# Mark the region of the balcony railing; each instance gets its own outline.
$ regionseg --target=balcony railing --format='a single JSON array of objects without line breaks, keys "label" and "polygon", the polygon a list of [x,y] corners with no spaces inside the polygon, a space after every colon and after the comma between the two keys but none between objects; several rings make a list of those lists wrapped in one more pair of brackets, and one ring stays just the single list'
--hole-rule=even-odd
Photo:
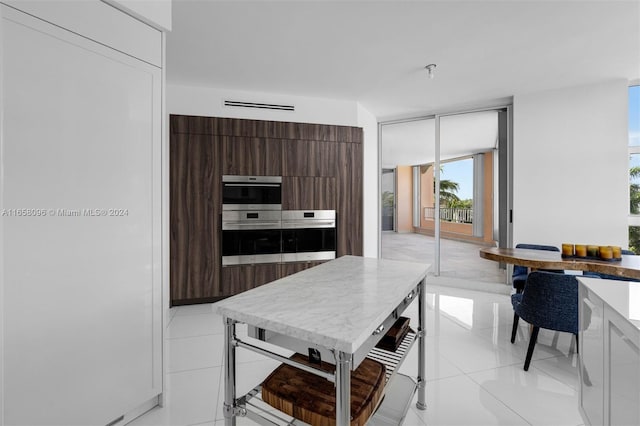
[{"label": "balcony railing", "polygon": [[[440,207],[440,220],[449,222],[458,223],[473,223],[473,209],[451,208],[444,208]],[[434,220],[435,216],[435,207],[424,207],[424,218],[427,220]]]}]

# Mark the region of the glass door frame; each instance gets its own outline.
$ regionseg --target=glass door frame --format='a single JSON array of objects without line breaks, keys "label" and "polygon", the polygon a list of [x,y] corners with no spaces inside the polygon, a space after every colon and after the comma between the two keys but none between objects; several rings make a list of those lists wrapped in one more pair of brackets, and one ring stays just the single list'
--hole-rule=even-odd
[{"label": "glass door frame", "polygon": [[[380,200],[381,198],[380,207],[380,231],[397,231],[397,194],[398,190],[397,183],[397,169],[381,168],[380,171]],[[383,220],[385,216],[381,213],[384,209],[384,204],[385,200],[383,198],[384,193],[382,186],[382,177],[386,174],[392,174],[393,184],[393,204],[391,207],[392,216],[392,220],[391,229],[384,229],[384,224]]]},{"label": "glass door frame", "polygon": [[[435,188],[440,188],[440,119],[443,117],[489,111],[495,111],[506,114],[506,122],[503,127],[499,122],[499,137],[506,142],[506,146],[501,149],[499,160],[502,164],[500,168],[499,184],[500,188],[497,195],[500,200],[498,213],[499,217],[499,247],[512,247],[513,169],[512,153],[513,149],[513,104],[507,104],[474,109],[450,112],[438,114],[432,114],[407,118],[383,121],[378,121],[378,224],[378,257],[381,258],[382,248],[382,195],[381,191],[382,169],[382,134],[383,126],[388,125],[399,124],[432,119],[435,120],[435,139],[434,182]],[[435,276],[440,276],[440,263],[441,233],[440,220],[435,220],[434,237],[435,243],[433,265],[432,270]],[[434,198],[434,218],[440,218],[440,191],[435,191]]]}]

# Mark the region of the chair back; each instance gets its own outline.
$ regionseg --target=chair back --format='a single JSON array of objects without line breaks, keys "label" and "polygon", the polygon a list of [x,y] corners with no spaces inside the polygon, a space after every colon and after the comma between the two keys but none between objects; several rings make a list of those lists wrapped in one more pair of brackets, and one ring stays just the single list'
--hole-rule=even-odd
[{"label": "chair back", "polygon": [[529,323],[545,329],[568,332],[577,334],[578,330],[578,282],[575,276],[541,271],[536,271],[529,273],[521,300],[514,308],[516,314]]}]

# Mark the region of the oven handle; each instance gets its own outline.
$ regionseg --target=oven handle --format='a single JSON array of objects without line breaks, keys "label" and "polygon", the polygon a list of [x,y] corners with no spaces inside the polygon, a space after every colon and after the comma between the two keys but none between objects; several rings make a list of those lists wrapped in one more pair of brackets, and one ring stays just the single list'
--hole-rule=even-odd
[{"label": "oven handle", "polygon": [[258,183],[223,183],[224,186],[235,187],[273,187],[277,188],[281,187],[281,184]]},{"label": "oven handle", "polygon": [[317,228],[335,228],[335,220],[315,220],[311,221],[282,221],[282,229],[294,229]]},{"label": "oven handle", "polygon": [[281,221],[262,221],[260,222],[222,222],[222,230],[241,230],[245,229],[249,230],[254,229],[258,230],[265,229],[281,229]]}]

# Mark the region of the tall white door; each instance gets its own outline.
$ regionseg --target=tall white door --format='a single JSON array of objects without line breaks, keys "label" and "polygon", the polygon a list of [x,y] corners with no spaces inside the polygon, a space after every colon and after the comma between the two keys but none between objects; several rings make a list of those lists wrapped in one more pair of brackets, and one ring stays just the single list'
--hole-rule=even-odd
[{"label": "tall white door", "polygon": [[0,299],[4,329],[2,345],[4,395],[3,424],[54,425],[104,425],[162,393],[161,260],[161,69],[0,4],[0,34],[2,117],[0,147],[0,238]]}]

